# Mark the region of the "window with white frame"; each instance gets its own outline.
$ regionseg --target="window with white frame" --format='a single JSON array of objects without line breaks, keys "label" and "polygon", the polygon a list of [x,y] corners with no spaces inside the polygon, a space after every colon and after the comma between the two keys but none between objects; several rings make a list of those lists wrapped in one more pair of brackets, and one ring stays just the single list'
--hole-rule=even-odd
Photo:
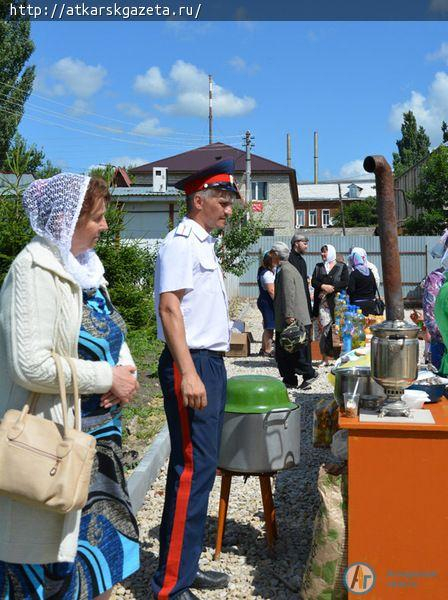
[{"label": "window with white frame", "polygon": [[323,209],[322,212],[322,227],[328,227],[330,224],[331,226],[330,210],[328,209]]},{"label": "window with white frame", "polygon": [[313,209],[314,210],[309,210],[308,217],[308,223],[309,227],[313,227],[317,226],[317,210]]},{"label": "window with white frame", "polygon": [[256,181],[252,181],[251,185],[252,191],[252,200],[267,200],[268,186],[267,182]]},{"label": "window with white frame", "polygon": [[296,209],[295,213],[295,217],[296,215],[295,222],[295,228],[305,227],[305,210]]}]

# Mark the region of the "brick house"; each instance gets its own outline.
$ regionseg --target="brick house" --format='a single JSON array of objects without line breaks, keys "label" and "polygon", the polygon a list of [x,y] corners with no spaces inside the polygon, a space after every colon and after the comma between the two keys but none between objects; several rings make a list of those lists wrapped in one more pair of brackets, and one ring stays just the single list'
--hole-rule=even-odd
[{"label": "brick house", "polygon": [[[243,150],[218,142],[212,144],[136,167],[130,170],[134,180],[133,186],[126,191],[118,187],[114,191],[114,196],[125,198],[126,210],[132,209],[134,213],[139,212],[138,223],[140,235],[143,231],[151,231],[151,236],[160,229],[160,237],[166,236],[168,219],[172,216],[177,217],[176,202],[178,198],[173,187],[174,183],[196,171],[218,161],[233,157],[235,161],[235,178],[243,199],[245,195],[245,174],[246,156]],[[291,235],[294,230],[294,220],[295,210],[298,205],[298,188],[295,170],[252,153],[251,163],[252,205],[254,211],[262,212],[266,220],[265,235]],[[148,219],[152,219],[152,225],[145,224]],[[138,191],[138,195],[132,192],[133,188]],[[150,211],[151,206],[158,209]]]},{"label": "brick house", "polygon": [[350,202],[357,201],[370,197],[376,197],[375,177],[367,177],[359,180],[338,180],[319,183],[299,183],[299,200],[295,212],[295,228],[325,228],[332,225],[332,218],[340,209],[340,197],[345,205]]}]

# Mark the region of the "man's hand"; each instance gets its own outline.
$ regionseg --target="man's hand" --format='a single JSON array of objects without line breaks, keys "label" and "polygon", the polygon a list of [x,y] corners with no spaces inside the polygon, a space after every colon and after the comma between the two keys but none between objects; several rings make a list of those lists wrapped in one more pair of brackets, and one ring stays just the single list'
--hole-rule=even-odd
[{"label": "man's hand", "polygon": [[181,391],[183,399],[183,403],[185,407],[189,406],[191,408],[201,410],[207,406],[207,398],[205,386],[196,371],[195,371],[182,376]]},{"label": "man's hand", "polygon": [[289,325],[295,322],[297,320],[293,317],[286,317],[285,320],[286,325]]}]

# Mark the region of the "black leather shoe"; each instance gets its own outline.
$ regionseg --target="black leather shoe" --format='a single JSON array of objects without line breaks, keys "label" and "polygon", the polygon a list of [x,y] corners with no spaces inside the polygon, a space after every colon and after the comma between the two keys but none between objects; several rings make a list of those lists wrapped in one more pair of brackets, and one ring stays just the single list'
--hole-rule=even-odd
[{"label": "black leather shoe", "polygon": [[179,595],[175,596],[175,600],[199,600],[199,597],[189,590],[186,590]]},{"label": "black leather shoe", "polygon": [[215,589],[226,588],[229,583],[229,577],[226,573],[214,571],[203,571],[198,569],[196,576],[193,582],[190,587],[197,589]]}]

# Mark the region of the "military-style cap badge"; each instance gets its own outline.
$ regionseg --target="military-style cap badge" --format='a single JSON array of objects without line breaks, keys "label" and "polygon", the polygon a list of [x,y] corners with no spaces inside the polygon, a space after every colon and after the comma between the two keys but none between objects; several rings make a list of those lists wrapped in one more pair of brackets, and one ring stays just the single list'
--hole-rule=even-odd
[{"label": "military-style cap badge", "polygon": [[199,191],[209,189],[222,189],[239,195],[239,191],[235,184],[233,173],[235,168],[235,164],[233,159],[226,159],[209,166],[179,181],[175,185],[176,188],[183,191],[188,195],[192,194]]}]

